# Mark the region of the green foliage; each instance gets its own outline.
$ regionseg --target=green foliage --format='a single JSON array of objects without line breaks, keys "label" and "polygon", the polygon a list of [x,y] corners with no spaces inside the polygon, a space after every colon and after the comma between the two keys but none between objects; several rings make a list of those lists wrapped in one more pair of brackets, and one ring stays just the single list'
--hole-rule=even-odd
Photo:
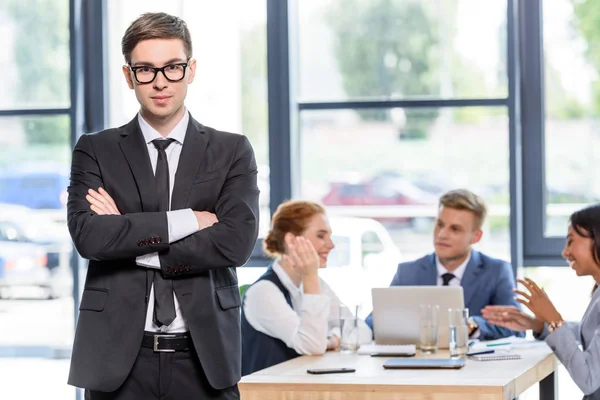
[{"label": "green foliage", "polygon": [[241,50],[242,118],[242,131],[251,141],[254,145],[258,162],[262,164],[268,164],[267,143],[268,136],[267,79],[266,29],[264,25],[260,24],[245,31],[241,40]]},{"label": "green foliage", "polygon": [[[422,2],[412,1],[370,0],[335,0],[325,17],[334,34],[334,50],[342,77],[343,86],[347,95],[352,98],[380,98],[426,96],[439,93],[439,82],[436,66],[440,64],[436,57],[439,53],[438,23],[427,14]],[[420,110],[406,109],[406,126],[399,136],[409,138],[422,138],[426,136],[429,127],[437,116],[437,110]],[[387,110],[370,110],[358,112],[362,119],[388,120],[390,116]]]},{"label": "green foliage", "polygon": [[[16,102],[32,108],[42,105],[44,106],[68,103],[70,88],[69,81],[69,12],[67,0],[5,0],[4,6],[14,24],[14,60],[18,67],[19,78]],[[69,118],[39,118],[37,119],[25,119],[22,124],[30,144],[69,144]]]},{"label": "green foliage", "polygon": [[[586,55],[589,61],[596,70],[600,72],[600,3],[596,0],[578,0],[574,2],[574,8],[576,20],[574,25],[581,33],[587,43],[586,50]],[[594,99],[593,112],[596,114],[600,112],[600,83],[596,80],[593,84]],[[569,105],[570,111],[573,114],[573,105]]]}]

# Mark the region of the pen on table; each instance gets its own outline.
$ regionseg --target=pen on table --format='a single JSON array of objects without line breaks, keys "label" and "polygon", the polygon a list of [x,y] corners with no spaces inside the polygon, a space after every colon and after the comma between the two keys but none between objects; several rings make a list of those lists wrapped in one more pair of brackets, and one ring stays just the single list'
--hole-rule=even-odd
[{"label": "pen on table", "polygon": [[493,350],[486,350],[474,352],[468,353],[467,352],[466,356],[470,356],[486,354],[490,354],[495,352],[495,350],[491,349]]},{"label": "pen on table", "polygon": [[508,342],[502,342],[500,343],[492,343],[486,344],[486,347],[493,347],[500,346],[509,345],[512,343]]}]

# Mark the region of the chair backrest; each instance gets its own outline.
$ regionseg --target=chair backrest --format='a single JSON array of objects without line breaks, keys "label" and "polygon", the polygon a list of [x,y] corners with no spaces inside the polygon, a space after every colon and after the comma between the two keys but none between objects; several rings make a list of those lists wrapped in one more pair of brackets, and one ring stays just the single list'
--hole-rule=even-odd
[{"label": "chair backrest", "polygon": [[251,285],[249,284],[244,284],[239,287],[240,297],[241,298],[242,298],[245,292],[248,288]]}]

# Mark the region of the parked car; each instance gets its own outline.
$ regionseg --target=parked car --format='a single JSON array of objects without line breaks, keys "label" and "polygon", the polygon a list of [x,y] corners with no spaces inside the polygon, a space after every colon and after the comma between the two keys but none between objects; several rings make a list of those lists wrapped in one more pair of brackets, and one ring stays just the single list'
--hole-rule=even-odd
[{"label": "parked car", "polygon": [[[0,243],[31,244],[45,252],[45,267],[49,273],[45,276],[47,281],[32,285],[43,287],[47,297],[52,298],[68,295],[72,292],[72,280],[70,266],[70,259],[73,247],[66,225],[54,222],[44,214],[39,211],[22,206],[0,204]],[[23,251],[27,251],[25,247]]]},{"label": "parked car", "polygon": [[[323,204],[330,206],[385,206],[418,205],[437,205],[438,197],[432,193],[422,189],[404,177],[387,174],[382,174],[356,183],[346,182],[341,182],[331,183],[329,192],[322,199]],[[381,222],[392,223],[414,223],[417,218],[405,217],[378,217],[377,220]]]},{"label": "parked car", "polygon": [[51,274],[47,266],[46,250],[41,246],[35,244],[14,242],[0,241],[0,298],[10,297],[16,288],[23,287],[38,287],[43,289],[46,293],[46,297],[51,297],[52,290],[51,285]]},{"label": "parked car", "polygon": [[[401,254],[388,233],[381,223],[369,218],[339,217],[332,216],[329,218],[333,233],[332,237],[335,247],[329,255],[327,268],[319,272],[320,276],[328,283],[344,303],[351,305],[357,305],[361,307],[361,314],[368,314],[371,310],[371,287],[387,287],[391,281],[401,259]],[[264,234],[260,235],[250,258],[245,265],[237,269],[238,280],[240,286],[254,283],[266,270],[272,261],[263,253],[262,246]]]}]

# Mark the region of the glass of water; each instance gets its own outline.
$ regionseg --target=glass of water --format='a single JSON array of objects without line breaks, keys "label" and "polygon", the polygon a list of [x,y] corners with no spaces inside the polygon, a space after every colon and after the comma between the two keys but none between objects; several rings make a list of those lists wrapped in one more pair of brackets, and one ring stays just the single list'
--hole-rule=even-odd
[{"label": "glass of water", "polygon": [[449,351],[451,357],[464,357],[468,351],[468,343],[469,331],[468,326],[469,310],[465,308],[463,309],[459,308],[457,309],[448,309],[449,331]]},{"label": "glass of water", "polygon": [[437,352],[438,348],[439,311],[439,305],[420,305],[420,349],[423,354],[432,354]]},{"label": "glass of water", "polygon": [[341,335],[340,340],[340,351],[343,353],[353,353],[357,351],[359,347],[359,332],[357,311],[353,314],[348,308],[342,305],[340,308],[340,331]]}]

